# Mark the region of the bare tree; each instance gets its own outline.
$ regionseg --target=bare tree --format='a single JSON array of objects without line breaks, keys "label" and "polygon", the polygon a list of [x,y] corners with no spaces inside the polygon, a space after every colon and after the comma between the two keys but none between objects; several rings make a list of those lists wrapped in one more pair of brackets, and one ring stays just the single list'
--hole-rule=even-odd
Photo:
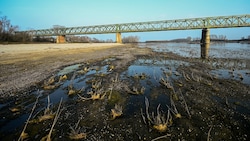
[{"label": "bare tree", "polygon": [[214,40],[218,39],[217,35],[213,34],[211,34],[210,37],[210,39]]},{"label": "bare tree", "polygon": [[10,20],[6,17],[8,16],[3,16],[1,17],[0,18],[0,42],[24,42],[31,41],[31,37],[26,33],[25,32],[19,33],[14,33],[19,30],[19,27],[11,24]]},{"label": "bare tree", "polygon": [[135,43],[139,42],[139,37],[137,36],[130,36],[126,37],[123,37],[122,40],[123,43]]},{"label": "bare tree", "polygon": [[219,35],[219,39],[222,40],[226,40],[226,36],[224,35]]},{"label": "bare tree", "polygon": [[192,41],[192,37],[188,36],[187,39],[187,41],[190,41],[188,42]]},{"label": "bare tree", "polygon": [[108,39],[107,38],[106,43],[112,43],[115,42],[111,39]]},{"label": "bare tree", "polygon": [[16,30],[18,30],[18,26],[15,26],[11,25],[10,20],[7,19],[7,16],[2,16],[4,17],[0,17],[0,41],[7,42],[5,41],[9,42],[7,41],[13,41],[14,39],[14,35]]},{"label": "bare tree", "polygon": [[[87,36],[82,36],[68,35],[67,37],[66,35],[66,39],[68,42],[77,43],[90,43],[91,42],[95,43],[106,42],[104,40],[100,40],[96,38],[91,38]],[[109,42],[114,42],[111,40],[109,40]]]}]

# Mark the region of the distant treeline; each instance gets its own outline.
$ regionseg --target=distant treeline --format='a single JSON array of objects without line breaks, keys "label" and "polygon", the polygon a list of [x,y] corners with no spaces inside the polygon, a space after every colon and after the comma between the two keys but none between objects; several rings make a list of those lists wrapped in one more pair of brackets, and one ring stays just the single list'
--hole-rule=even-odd
[{"label": "distant treeline", "polygon": [[[117,42],[111,39],[103,40],[102,40],[95,38],[91,38],[87,36],[82,36],[68,35],[70,36],[66,36],[66,41],[70,43],[112,43]],[[126,36],[128,37],[123,37],[122,40],[123,43],[135,43],[139,42],[139,37],[137,36]]]},{"label": "distant treeline", "polygon": [[24,41],[25,38],[30,38],[26,35],[22,34],[15,34],[15,31],[19,31],[18,30],[19,27],[15,25],[12,25],[10,21],[6,16],[2,16],[1,18],[0,16],[0,42],[4,43],[13,42],[19,42]]}]

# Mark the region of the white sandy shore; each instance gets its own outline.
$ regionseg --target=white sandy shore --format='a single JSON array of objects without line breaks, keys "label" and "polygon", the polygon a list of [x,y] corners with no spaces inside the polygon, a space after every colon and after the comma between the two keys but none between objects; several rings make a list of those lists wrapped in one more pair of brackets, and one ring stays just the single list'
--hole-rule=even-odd
[{"label": "white sandy shore", "polygon": [[38,52],[49,51],[57,51],[64,50],[82,48],[80,49],[87,48],[94,48],[109,47],[122,45],[124,44],[114,43],[68,43],[70,44],[67,43],[63,44],[16,44],[4,45],[0,45],[0,54],[9,54],[26,53]]}]

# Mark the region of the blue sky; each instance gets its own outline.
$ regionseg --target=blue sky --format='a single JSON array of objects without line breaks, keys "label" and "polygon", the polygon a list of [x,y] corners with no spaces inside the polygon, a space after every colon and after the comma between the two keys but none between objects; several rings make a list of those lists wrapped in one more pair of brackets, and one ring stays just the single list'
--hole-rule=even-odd
[{"label": "blue sky", "polygon": [[[151,21],[175,19],[190,18],[198,17],[217,16],[237,15],[246,14],[250,14],[250,0],[0,0],[0,16],[6,16],[10,19],[12,24],[20,26],[20,30],[37,29],[43,29],[50,28],[54,25],[73,26],[83,26],[92,25],[109,24],[133,22]],[[135,35],[140,37],[141,41],[150,40],[159,40],[179,38],[184,38],[188,36],[195,37],[201,37],[201,30],[188,30],[186,31],[168,31],[158,32],[136,33],[131,33],[121,34],[124,36]],[[211,34],[226,35],[228,39],[236,39],[250,35],[250,27],[248,28],[213,29],[211,29]],[[95,37],[101,39],[115,39],[115,34],[104,34],[102,35],[91,35],[91,37]]]}]

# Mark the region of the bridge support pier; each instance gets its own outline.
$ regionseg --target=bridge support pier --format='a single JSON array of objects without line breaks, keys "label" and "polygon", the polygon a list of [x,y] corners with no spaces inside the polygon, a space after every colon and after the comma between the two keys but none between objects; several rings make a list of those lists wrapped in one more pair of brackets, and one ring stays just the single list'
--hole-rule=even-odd
[{"label": "bridge support pier", "polygon": [[122,41],[121,32],[117,32],[116,35],[116,43],[122,43]]},{"label": "bridge support pier", "polygon": [[203,59],[207,59],[209,55],[209,51],[210,45],[209,43],[207,43],[199,45],[201,46],[201,58]]},{"label": "bridge support pier", "polygon": [[210,30],[206,28],[202,29],[201,46],[201,58],[203,59],[207,59],[209,55],[210,41]]},{"label": "bridge support pier", "polygon": [[57,36],[56,44],[57,43],[65,43],[66,42],[65,35],[61,35]]}]

